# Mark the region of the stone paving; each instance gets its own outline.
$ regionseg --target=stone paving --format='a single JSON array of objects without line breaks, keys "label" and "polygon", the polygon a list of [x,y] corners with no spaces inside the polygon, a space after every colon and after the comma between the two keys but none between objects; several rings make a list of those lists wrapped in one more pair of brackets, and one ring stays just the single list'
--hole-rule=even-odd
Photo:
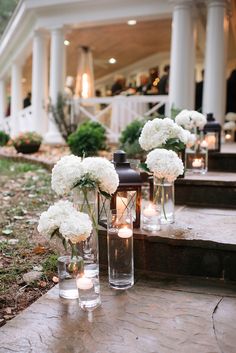
[{"label": "stone paving", "polygon": [[115,291],[109,288],[106,279],[103,278],[101,287],[102,297],[102,306],[89,314],[80,310],[76,301],[68,301],[58,298],[58,290],[56,286],[17,317],[0,329],[0,353],[7,353],[130,353],[235,353],[236,339],[235,333],[236,329],[236,287],[208,281],[185,279],[174,280],[170,278],[163,280],[140,280],[129,291]]}]

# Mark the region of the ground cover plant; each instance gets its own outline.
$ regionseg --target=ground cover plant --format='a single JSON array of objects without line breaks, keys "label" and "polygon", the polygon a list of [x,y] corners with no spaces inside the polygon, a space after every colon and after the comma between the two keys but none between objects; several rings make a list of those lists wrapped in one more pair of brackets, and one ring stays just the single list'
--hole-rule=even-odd
[{"label": "ground cover plant", "polygon": [[7,320],[12,318],[53,286],[57,281],[57,277],[56,265],[57,257],[61,250],[57,244],[51,242],[39,235],[36,228],[39,216],[56,198],[55,194],[51,191],[50,182],[50,172],[37,165],[25,163],[18,163],[7,160],[0,160],[0,326],[5,324]]}]

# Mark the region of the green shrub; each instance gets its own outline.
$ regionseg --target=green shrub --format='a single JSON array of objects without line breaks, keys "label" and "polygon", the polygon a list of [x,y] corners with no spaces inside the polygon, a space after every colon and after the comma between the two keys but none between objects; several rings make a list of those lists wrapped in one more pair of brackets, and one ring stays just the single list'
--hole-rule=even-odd
[{"label": "green shrub", "polygon": [[107,149],[106,140],[106,131],[104,127],[100,123],[91,121],[87,121],[79,126],[77,130],[69,136],[68,140],[68,144],[72,153],[78,156],[93,156],[98,155],[98,151]]},{"label": "green shrub", "polygon": [[138,141],[143,127],[146,121],[146,120],[142,119],[144,120],[135,120],[131,123],[122,131],[120,139],[121,149],[122,149],[126,152],[128,157],[131,158],[137,158],[142,159],[144,154],[144,152],[141,148]]},{"label": "green shrub", "polygon": [[10,138],[10,136],[6,133],[4,131],[0,131],[0,146],[2,146],[6,145]]}]

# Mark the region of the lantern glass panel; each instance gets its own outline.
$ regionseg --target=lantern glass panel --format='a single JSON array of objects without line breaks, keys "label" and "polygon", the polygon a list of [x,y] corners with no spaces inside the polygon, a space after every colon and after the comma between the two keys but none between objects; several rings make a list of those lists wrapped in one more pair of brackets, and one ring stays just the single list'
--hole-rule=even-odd
[{"label": "lantern glass panel", "polygon": [[205,141],[207,142],[208,146],[208,150],[216,150],[218,149],[219,141],[219,136],[218,132],[207,132],[205,136]]},{"label": "lantern glass panel", "polygon": [[116,199],[115,204],[116,202],[115,208],[117,211],[118,212],[122,214],[126,212],[130,209],[133,221],[134,223],[136,220],[136,204],[137,194],[135,190],[129,190],[127,191],[118,191],[116,194]]}]

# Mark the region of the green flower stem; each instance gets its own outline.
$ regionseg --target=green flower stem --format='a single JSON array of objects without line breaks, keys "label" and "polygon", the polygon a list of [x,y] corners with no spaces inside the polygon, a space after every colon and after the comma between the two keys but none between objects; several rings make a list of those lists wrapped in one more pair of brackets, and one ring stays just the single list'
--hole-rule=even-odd
[{"label": "green flower stem", "polygon": [[75,244],[71,242],[69,242],[71,247],[72,253],[71,254],[71,258],[76,257],[78,256],[78,252],[76,244]]},{"label": "green flower stem", "polygon": [[98,235],[98,232],[97,221],[92,208],[89,202],[87,194],[87,190],[83,189],[82,189],[84,196],[84,201],[82,207],[87,206],[87,208],[89,215],[91,218],[93,226],[95,229]]},{"label": "green flower stem", "polygon": [[155,192],[153,201],[155,204],[158,203],[158,200],[161,200],[161,207],[163,211],[164,217],[167,221],[167,218],[165,210],[165,195],[164,182],[164,178],[160,180],[160,185],[158,185],[156,193]]}]

